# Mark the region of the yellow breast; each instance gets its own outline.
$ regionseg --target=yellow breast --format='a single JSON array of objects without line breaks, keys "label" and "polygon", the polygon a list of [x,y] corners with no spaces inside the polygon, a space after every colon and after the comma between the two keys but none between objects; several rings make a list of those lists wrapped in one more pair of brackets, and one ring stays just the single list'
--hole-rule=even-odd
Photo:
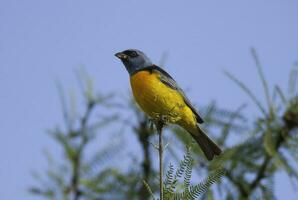
[{"label": "yellow breast", "polygon": [[160,81],[158,73],[152,73],[148,71],[141,71],[131,76],[130,80],[133,93],[134,97],[136,101],[144,112],[148,114],[152,118],[156,119],[159,117],[164,116],[168,118],[171,123],[175,123],[182,120],[186,123],[194,124],[196,123],[192,112],[189,108],[185,103],[183,98],[179,92],[167,86]]}]

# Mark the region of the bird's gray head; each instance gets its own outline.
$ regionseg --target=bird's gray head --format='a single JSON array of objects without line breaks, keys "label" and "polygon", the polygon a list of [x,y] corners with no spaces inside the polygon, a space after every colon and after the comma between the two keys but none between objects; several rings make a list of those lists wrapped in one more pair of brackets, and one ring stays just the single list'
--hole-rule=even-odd
[{"label": "bird's gray head", "polygon": [[142,51],[134,49],[129,49],[115,54],[115,56],[119,58],[123,63],[125,65],[126,69],[130,75],[132,75],[136,72],[152,65],[153,65],[149,58],[145,55]]}]

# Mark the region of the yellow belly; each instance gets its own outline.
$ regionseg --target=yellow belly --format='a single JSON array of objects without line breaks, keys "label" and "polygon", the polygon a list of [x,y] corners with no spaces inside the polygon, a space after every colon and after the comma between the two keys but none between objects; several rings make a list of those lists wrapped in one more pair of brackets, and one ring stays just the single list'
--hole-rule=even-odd
[{"label": "yellow belly", "polygon": [[196,126],[196,121],[193,113],[189,107],[185,103],[183,98],[179,92],[166,86],[160,81],[157,73],[151,73],[147,71],[141,71],[131,76],[130,80],[133,93],[134,97],[136,101],[144,112],[148,114],[152,119],[158,119],[165,116],[169,123],[173,123],[178,124],[182,126],[187,129]]}]

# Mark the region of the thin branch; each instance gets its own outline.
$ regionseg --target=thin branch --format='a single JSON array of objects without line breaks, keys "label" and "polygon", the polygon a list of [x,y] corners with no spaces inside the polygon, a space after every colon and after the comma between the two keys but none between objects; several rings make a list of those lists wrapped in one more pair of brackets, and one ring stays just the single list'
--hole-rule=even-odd
[{"label": "thin branch", "polygon": [[[134,128],[134,130],[137,135],[140,142],[142,146],[143,152],[143,160],[142,164],[143,176],[143,181],[149,184],[150,176],[153,172],[152,167],[152,163],[150,157],[150,146],[149,139],[152,134],[152,131],[148,125],[148,118],[144,115],[139,117],[142,118],[138,121],[138,126]],[[147,191],[148,190],[145,184],[142,184],[142,185],[138,192],[139,198],[145,200],[149,199],[150,195]]]},{"label": "thin branch", "polygon": [[[262,179],[266,177],[266,171],[273,157],[268,154],[267,153],[260,168],[254,180],[250,183],[249,187],[249,191],[248,195],[252,193],[252,192],[260,183]],[[281,146],[285,139],[293,128],[293,126],[289,125],[286,120],[284,126],[281,130],[279,136],[276,141],[275,150],[277,152]]]},{"label": "thin branch", "polygon": [[247,190],[243,184],[243,182],[242,182],[236,178],[234,178],[234,177],[228,170],[224,170],[226,171],[226,177],[237,187],[238,187],[239,190],[241,194],[241,196],[248,196],[248,194]]},{"label": "thin branch", "polygon": [[88,136],[86,135],[87,123],[93,109],[95,105],[94,102],[88,102],[87,108],[84,115],[83,116],[80,123],[81,124],[80,133],[81,138],[81,142],[77,150],[75,157],[74,156],[73,171],[71,184],[71,188],[74,194],[74,200],[79,200],[80,196],[81,196],[81,192],[79,187],[80,175],[81,162],[82,154],[84,148],[88,140]]},{"label": "thin branch", "polygon": [[160,120],[156,122],[156,126],[159,137],[159,146],[158,151],[159,149],[159,178],[160,194],[160,200],[163,200],[163,146],[162,135],[162,131],[164,124],[165,123],[161,120]]},{"label": "thin branch", "polygon": [[260,62],[259,58],[255,49],[253,48],[252,47],[251,52],[253,57],[255,61],[256,67],[257,67],[258,73],[262,82],[262,84],[264,89],[265,95],[269,110],[271,116],[273,114],[272,101],[270,95],[268,84],[262,69],[262,66]]},{"label": "thin branch", "polygon": [[264,115],[266,117],[267,117],[267,113],[265,109],[260,102],[248,87],[242,82],[234,76],[228,72],[226,71],[224,71],[225,75],[237,84],[251,99],[257,106]]}]

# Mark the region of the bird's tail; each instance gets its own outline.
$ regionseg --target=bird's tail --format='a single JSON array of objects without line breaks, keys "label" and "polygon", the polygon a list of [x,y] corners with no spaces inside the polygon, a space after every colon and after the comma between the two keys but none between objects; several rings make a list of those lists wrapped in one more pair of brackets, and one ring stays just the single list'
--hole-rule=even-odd
[{"label": "bird's tail", "polygon": [[192,136],[198,144],[203,152],[209,161],[213,159],[215,155],[220,155],[222,151],[221,150],[204,132],[197,125],[197,130],[196,132],[192,131],[191,134]]}]

